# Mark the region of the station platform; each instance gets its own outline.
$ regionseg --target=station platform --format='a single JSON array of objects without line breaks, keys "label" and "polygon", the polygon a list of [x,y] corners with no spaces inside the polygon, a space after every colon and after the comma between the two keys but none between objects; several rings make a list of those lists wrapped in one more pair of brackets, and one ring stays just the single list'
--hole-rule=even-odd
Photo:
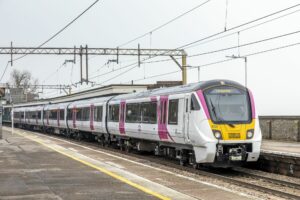
[{"label": "station platform", "polygon": [[126,156],[118,156],[101,149],[88,147],[62,139],[19,129],[14,129],[13,135],[9,127],[3,127],[3,138],[0,142],[0,199],[6,200],[17,199],[90,199],[166,199],[190,200],[199,199],[203,200],[226,199],[230,200],[251,199],[251,195],[200,179],[193,176],[189,176],[163,168],[159,168],[152,164],[148,164],[144,161],[126,158]]},{"label": "station platform", "polygon": [[300,158],[300,142],[289,142],[270,140],[263,140],[262,142],[262,146],[261,148],[262,152],[266,153],[270,153],[284,155],[298,157]]},{"label": "station platform", "polygon": [[290,142],[270,140],[263,140],[262,143],[260,157],[257,163],[251,164],[250,163],[250,167],[261,170],[278,174],[290,176],[300,178],[300,142]]}]

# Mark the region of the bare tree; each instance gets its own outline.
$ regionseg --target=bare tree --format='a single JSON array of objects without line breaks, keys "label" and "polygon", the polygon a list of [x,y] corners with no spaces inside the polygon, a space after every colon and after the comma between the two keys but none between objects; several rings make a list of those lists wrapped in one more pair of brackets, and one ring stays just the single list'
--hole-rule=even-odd
[{"label": "bare tree", "polygon": [[11,72],[10,85],[17,88],[23,88],[25,92],[28,92],[35,93],[37,89],[36,85],[38,85],[38,79],[34,79],[29,71],[26,70],[22,71],[15,69]]},{"label": "bare tree", "polygon": [[37,90],[38,80],[38,79],[33,78],[31,73],[30,72],[26,70],[22,71],[15,69],[11,72],[10,77],[11,75],[9,83],[7,83],[10,90],[12,101],[17,102],[24,102],[31,101],[38,98]]}]

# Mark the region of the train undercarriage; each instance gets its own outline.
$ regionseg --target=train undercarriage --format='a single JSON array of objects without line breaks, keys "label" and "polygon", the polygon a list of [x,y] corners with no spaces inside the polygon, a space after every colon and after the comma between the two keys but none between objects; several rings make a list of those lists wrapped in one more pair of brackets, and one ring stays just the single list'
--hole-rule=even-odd
[{"label": "train undercarriage", "polygon": [[123,137],[101,133],[93,133],[70,129],[66,129],[51,127],[42,127],[40,126],[16,124],[16,127],[25,129],[33,131],[39,131],[48,134],[52,134],[59,135],[77,140],[83,140],[91,142],[97,142],[101,146],[116,148],[128,152],[134,151],[150,153],[159,156],[168,158],[174,160],[178,160],[180,165],[184,166],[189,165],[196,169],[200,166],[230,167],[235,166],[239,166],[243,164],[247,159],[247,152],[251,151],[252,145],[250,144],[237,144],[233,145],[227,144],[217,144],[217,150],[214,163],[200,164],[196,162],[195,154],[192,145],[188,146],[186,145],[172,144],[165,142],[160,142],[136,139],[122,136]]}]

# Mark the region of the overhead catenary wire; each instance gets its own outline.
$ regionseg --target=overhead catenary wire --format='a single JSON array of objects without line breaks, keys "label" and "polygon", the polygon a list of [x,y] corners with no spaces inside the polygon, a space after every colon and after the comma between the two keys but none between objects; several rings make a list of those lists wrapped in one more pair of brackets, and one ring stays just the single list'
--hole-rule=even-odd
[{"label": "overhead catenary wire", "polygon": [[[274,48],[260,51],[247,54],[242,56],[243,57],[249,57],[265,53],[278,50],[295,46],[300,45],[300,41],[296,43],[289,44],[287,45],[281,46]],[[189,70],[201,67],[205,67],[214,65],[222,63],[229,62],[235,60],[234,58],[227,58],[229,59],[225,59],[213,62],[200,65],[196,66],[189,66],[188,65],[187,70]],[[132,80],[134,82],[145,80],[157,77],[164,76],[172,74],[178,73],[182,70],[177,70],[175,71],[169,72],[167,73],[150,76],[145,78]],[[124,72],[115,76],[111,79],[108,79],[99,84],[95,84],[97,85],[101,85],[124,74]],[[125,73],[130,71],[139,66],[137,65],[134,66],[126,71]]]},{"label": "overhead catenary wire", "polygon": [[134,65],[134,66],[125,71],[114,76],[113,77],[106,80],[98,84],[95,85],[102,85],[107,82],[116,78],[132,70],[133,70],[133,69],[138,67],[138,65]]},{"label": "overhead catenary wire", "polygon": [[[209,40],[193,45],[186,48],[184,49],[187,49],[202,45],[207,43],[215,41],[229,36],[240,33],[265,24],[282,18],[296,13],[300,11],[300,9],[291,12],[280,16],[266,21],[261,23],[257,24],[254,25],[240,30],[232,33],[227,34],[223,36],[222,36]],[[163,62],[172,61],[172,59],[163,59],[159,60],[146,62],[143,63],[154,63]]]},{"label": "overhead catenary wire", "polygon": [[[300,29],[299,31],[290,32],[288,33],[276,36],[267,38],[260,40],[255,41],[247,43],[241,44],[237,43],[239,44],[234,46],[224,48],[211,51],[205,52],[189,55],[186,57],[196,57],[211,54],[217,53],[233,49],[238,48],[239,48],[252,45],[257,44],[264,42],[270,41],[276,39],[289,36],[300,33]],[[170,61],[173,59],[162,59],[164,60],[150,61],[144,63],[152,63],[163,62]]]},{"label": "overhead catenary wire", "polygon": [[[210,39],[214,37],[225,33],[242,27],[256,22],[278,14],[294,8],[299,6],[300,4],[296,4],[296,5],[280,10],[272,13],[255,19],[244,23],[231,28],[226,30],[226,31],[219,32],[211,35],[189,43],[184,45],[177,48],[175,49],[184,48],[184,47],[188,48],[189,46],[199,42],[204,41],[208,39]],[[137,63],[133,63],[131,64],[113,71],[102,74],[92,77],[90,78],[95,78],[97,77],[106,75],[120,70],[125,69],[136,64]],[[119,74],[112,78],[120,77],[119,76],[135,68],[135,66],[128,70]],[[153,58],[157,56],[153,56],[142,60],[144,61]],[[100,83],[102,84],[106,82],[108,82],[107,81]],[[268,22],[264,22],[260,24],[267,23]],[[272,21],[275,20],[274,18]],[[167,53],[167,52],[168,51],[164,52]],[[282,15],[281,17],[283,17]],[[164,55],[163,53],[162,55]]]},{"label": "overhead catenary wire", "polygon": [[[223,31],[215,33],[197,40],[183,45],[176,48],[176,49],[189,48],[189,46],[190,46],[199,42],[202,42],[215,37],[231,31],[248,25],[262,20],[270,17],[281,13],[295,8],[300,6],[300,4],[295,4],[295,5],[279,10],[263,16],[254,19],[238,25]],[[156,57],[161,55],[157,55],[144,59],[143,61],[155,58]],[[169,52],[167,50],[166,52],[161,54],[162,55],[163,55]],[[129,66],[125,66],[124,68],[120,68],[120,70],[125,68],[129,67]],[[169,59],[166,59],[162,61],[169,61]],[[137,63],[138,62],[134,63],[133,63],[130,65],[131,66]],[[114,71],[110,72],[109,73],[114,73],[112,72]],[[102,74],[105,75],[108,73],[104,73],[106,74]],[[282,17],[286,16],[284,15],[285,16],[280,16]],[[102,75],[98,75],[101,76],[103,76]],[[299,11],[294,11],[297,12]],[[288,13],[291,14],[293,13]],[[146,62],[149,63],[151,62]],[[267,23],[266,21],[265,23]],[[155,62],[154,60],[153,62]]]},{"label": "overhead catenary wire", "polygon": [[57,73],[58,73],[61,68],[66,64],[64,63],[62,64],[52,73],[45,78],[42,82],[43,83],[47,80],[53,76]]},{"label": "overhead catenary wire", "polygon": [[187,57],[196,57],[200,56],[205,55],[216,53],[217,53],[233,49],[238,48],[244,47],[247,46],[261,43],[284,37],[289,36],[300,33],[300,29],[299,31],[296,31],[280,35],[256,41],[243,44],[239,44],[234,46],[229,47],[216,50],[205,52],[190,55]]},{"label": "overhead catenary wire", "polygon": [[[268,49],[260,51],[250,53],[239,56],[241,57],[249,57],[261,54],[270,52],[279,50],[300,45],[300,42],[296,42],[298,43],[294,43],[273,48]],[[193,68],[204,67],[217,64],[223,63],[237,59],[235,58],[228,58],[230,59],[225,59],[210,63],[202,65],[196,66],[189,66],[186,68]]]},{"label": "overhead catenary wire", "polygon": [[1,76],[0,81],[1,82],[6,72],[9,65],[10,61],[8,61]]},{"label": "overhead catenary wire", "polygon": [[[290,44],[269,49],[251,53],[243,55],[243,56],[240,57],[249,57],[265,53],[278,50],[295,46],[300,45],[300,41],[296,43]],[[235,58],[226,58],[228,59],[224,59],[217,61],[200,65],[196,66],[187,66],[187,70],[193,69],[201,67],[205,67],[214,65],[231,61],[235,60]],[[182,70],[175,70],[177,71],[167,72],[169,73],[160,74],[144,78],[133,80],[132,81],[134,82],[148,79],[156,77],[165,76],[171,74],[177,73],[181,71]],[[101,85],[124,74],[125,73],[121,73],[111,79],[108,79],[100,84],[98,85]],[[128,72],[137,67],[137,66],[138,65],[134,66],[125,72]]]},{"label": "overhead catenary wire", "polygon": [[134,65],[139,65],[136,63],[132,63],[130,64],[129,64],[123,67],[118,68],[108,72],[101,74],[90,77],[90,79],[92,79],[103,76],[116,72],[130,67]]},{"label": "overhead catenary wire", "polygon": [[[249,57],[261,54],[266,53],[283,49],[300,45],[300,42],[296,42],[298,43],[294,43],[269,49],[260,51],[247,54],[246,54],[240,57]],[[187,70],[197,69],[198,68],[210,66],[222,63],[229,62],[235,60],[235,58],[226,58],[228,59],[224,59],[217,61],[200,65],[196,66],[187,66]],[[174,71],[162,74],[155,75],[144,78],[132,80],[134,82],[145,80],[157,77],[164,76],[181,72],[181,70],[178,70]]]},{"label": "overhead catenary wire", "polygon": [[[157,74],[157,75],[150,76],[143,78],[132,80],[134,82],[139,81],[146,80],[154,78],[168,75],[173,74],[180,72],[181,72],[181,70],[177,70],[175,71],[169,72],[161,74]],[[130,83],[131,81],[130,82],[126,82],[126,83]]]},{"label": "overhead catenary wire", "polygon": [[300,4],[296,4],[296,5],[280,10],[263,16],[238,25],[223,31],[219,32],[216,33],[205,37],[194,41],[183,45],[175,49],[179,49],[186,48],[189,46],[202,41],[209,39],[214,37],[225,33],[239,28],[256,22],[267,18],[272,16],[286,11],[294,8],[300,6]]},{"label": "overhead catenary wire", "polygon": [[[66,25],[61,29],[53,35],[48,39],[42,43],[37,47],[36,48],[36,49],[40,48],[49,42],[57,36],[71,25],[77,20],[84,14],[89,10],[97,3],[98,3],[99,0],[97,0],[95,1],[82,12],[78,15]],[[6,67],[5,68],[0,80],[1,81],[6,72],[8,65],[11,62],[16,61],[21,59],[28,55],[29,54],[25,54],[21,56],[12,60],[13,61],[8,61],[8,63]],[[34,49],[32,52],[31,50],[31,53],[35,51]]]},{"label": "overhead catenary wire", "polygon": [[[89,10],[97,3],[100,1],[98,0],[95,1],[82,12],[78,15],[66,25],[53,35],[48,39],[42,43],[37,47],[36,48],[36,49],[40,48],[49,42],[56,37],[65,30],[76,21],[84,14]],[[28,55],[29,54],[25,54],[15,59],[12,60],[15,61],[19,60]],[[35,51],[34,49],[31,53]]]},{"label": "overhead catenary wire", "polygon": [[300,11],[300,9],[293,11],[289,13],[285,14],[275,18],[262,22],[258,24],[256,24],[252,26],[242,29],[238,31],[221,36],[213,39],[209,40],[193,45],[190,46],[185,48],[185,49],[189,49],[195,47],[212,42],[223,38],[228,37],[235,34],[241,33],[248,30],[255,28],[260,26],[274,21],[282,18],[296,13]]},{"label": "overhead catenary wire", "polygon": [[157,31],[162,28],[175,21],[180,18],[197,9],[201,7],[211,1],[212,0],[208,0],[204,2],[181,14],[170,20],[147,32],[136,37],[135,38],[123,43],[117,46],[120,47],[121,47],[131,43],[146,36],[150,34],[151,36],[153,33],[153,32]]}]

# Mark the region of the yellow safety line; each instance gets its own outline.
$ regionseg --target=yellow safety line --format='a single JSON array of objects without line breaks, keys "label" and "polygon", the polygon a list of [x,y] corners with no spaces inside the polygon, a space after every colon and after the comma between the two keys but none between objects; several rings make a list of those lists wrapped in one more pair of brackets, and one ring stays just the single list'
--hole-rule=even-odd
[{"label": "yellow safety line", "polygon": [[151,190],[144,187],[125,178],[112,172],[101,167],[95,165],[91,163],[85,161],[66,153],[59,150],[47,144],[46,144],[39,139],[28,136],[24,134],[18,133],[17,134],[19,135],[36,142],[59,153],[90,167],[98,170],[109,176],[110,176],[131,186],[146,193],[156,197],[159,199],[164,200],[169,200],[171,199]]}]

